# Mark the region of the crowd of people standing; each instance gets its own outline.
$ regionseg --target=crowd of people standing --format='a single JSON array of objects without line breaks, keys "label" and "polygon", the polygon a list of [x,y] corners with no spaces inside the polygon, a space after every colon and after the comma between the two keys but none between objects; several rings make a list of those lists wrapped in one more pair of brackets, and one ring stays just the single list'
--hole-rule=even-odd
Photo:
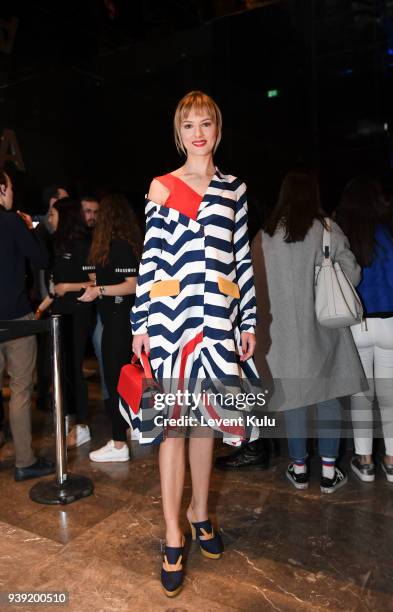
[{"label": "crowd of people standing", "polygon": [[[61,315],[61,331],[64,363],[63,384],[67,431],[67,448],[75,448],[91,440],[88,406],[88,388],[83,368],[89,338],[91,339],[100,368],[102,393],[107,414],[112,424],[113,439],[102,449],[91,452],[91,461],[128,461],[127,425],[118,410],[117,385],[121,367],[130,360],[132,339],[129,318],[134,299],[136,279],[141,248],[141,234],[136,216],[125,196],[118,194],[109,195],[100,200],[91,196],[85,196],[80,199],[70,198],[65,187],[55,187],[46,191],[48,212],[35,229],[29,215],[12,213],[13,190],[11,178],[3,171],[0,176],[3,195],[0,211],[8,214],[1,217],[2,232],[7,238],[2,244],[4,251],[4,262],[15,258],[16,267],[4,266],[2,281],[1,319],[41,319],[50,313]],[[15,476],[18,480],[45,475],[54,471],[53,462],[43,458],[36,459],[32,453],[30,417],[34,370],[36,366],[37,406],[44,410],[49,407],[50,385],[50,341],[47,333],[2,343],[1,377],[6,366],[9,374],[11,395],[9,418],[15,449]],[[28,369],[24,367],[23,398],[15,390],[16,380],[20,386],[23,363],[12,359],[15,345],[30,363]],[[34,284],[29,296],[26,286],[26,257],[31,267]],[[35,313],[32,312],[32,302],[36,303]]]}]

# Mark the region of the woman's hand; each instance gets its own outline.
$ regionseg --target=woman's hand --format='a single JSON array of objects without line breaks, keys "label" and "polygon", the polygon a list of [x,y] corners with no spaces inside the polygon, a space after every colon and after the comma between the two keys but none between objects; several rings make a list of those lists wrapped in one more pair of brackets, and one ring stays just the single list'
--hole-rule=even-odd
[{"label": "woman's hand", "polygon": [[240,361],[245,361],[252,357],[255,351],[256,341],[255,334],[248,332],[242,332],[241,335],[242,354],[240,357]]},{"label": "woman's hand", "polygon": [[33,227],[32,217],[26,213],[23,212],[19,210],[17,210],[17,214],[20,216],[27,226],[29,230],[34,228]]},{"label": "woman's hand", "polygon": [[56,296],[63,297],[69,290],[69,288],[68,283],[58,283],[54,285],[54,292]]},{"label": "woman's hand", "polygon": [[145,334],[137,334],[133,336],[132,350],[139,359],[143,350],[148,356],[150,351],[150,343],[149,336],[146,332]]},{"label": "woman's hand", "polygon": [[83,302],[91,302],[95,300],[100,294],[99,287],[95,286],[89,286],[86,284],[84,293],[76,300]]}]

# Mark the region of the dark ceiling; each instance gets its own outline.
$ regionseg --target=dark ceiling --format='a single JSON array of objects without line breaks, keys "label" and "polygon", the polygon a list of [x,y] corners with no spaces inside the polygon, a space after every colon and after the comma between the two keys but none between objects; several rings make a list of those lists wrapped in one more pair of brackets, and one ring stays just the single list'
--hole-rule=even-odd
[{"label": "dark ceiling", "polygon": [[[258,199],[271,206],[283,173],[296,162],[310,163],[319,167],[328,198],[336,198],[345,180],[357,172],[366,171],[389,177],[393,120],[393,0],[286,0],[271,2],[247,0],[65,0],[3,1],[1,7],[3,50],[0,54],[0,127],[15,130],[27,171],[19,182],[38,187],[61,179],[84,189],[124,189],[139,199],[151,177],[181,164],[172,143],[171,118],[177,100],[188,90],[201,87],[213,95],[223,108],[225,131],[217,162],[245,178]],[[38,195],[29,207],[38,206]]]}]

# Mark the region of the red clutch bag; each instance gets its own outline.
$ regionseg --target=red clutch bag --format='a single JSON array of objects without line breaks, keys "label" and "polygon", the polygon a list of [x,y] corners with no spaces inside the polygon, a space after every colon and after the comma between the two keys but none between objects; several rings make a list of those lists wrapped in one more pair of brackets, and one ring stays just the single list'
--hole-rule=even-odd
[{"label": "red clutch bag", "polygon": [[122,367],[118,383],[117,391],[121,397],[130,407],[132,411],[136,414],[138,413],[143,393],[147,388],[159,386],[154,381],[149,361],[146,353],[142,352],[140,359],[134,354],[130,363]]}]

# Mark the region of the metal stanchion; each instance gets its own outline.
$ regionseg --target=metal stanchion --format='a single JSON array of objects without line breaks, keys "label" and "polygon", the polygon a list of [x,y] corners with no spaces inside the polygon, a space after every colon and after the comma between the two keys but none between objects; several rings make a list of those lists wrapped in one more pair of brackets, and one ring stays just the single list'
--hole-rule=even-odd
[{"label": "metal stanchion", "polygon": [[63,411],[63,399],[61,381],[61,355],[60,316],[52,315],[50,323],[52,346],[52,372],[53,394],[53,409],[55,424],[56,452],[56,481],[40,481],[30,489],[30,498],[37,503],[50,504],[67,504],[92,494],[94,486],[91,480],[83,475],[67,474],[67,456],[65,434],[65,421]]}]

